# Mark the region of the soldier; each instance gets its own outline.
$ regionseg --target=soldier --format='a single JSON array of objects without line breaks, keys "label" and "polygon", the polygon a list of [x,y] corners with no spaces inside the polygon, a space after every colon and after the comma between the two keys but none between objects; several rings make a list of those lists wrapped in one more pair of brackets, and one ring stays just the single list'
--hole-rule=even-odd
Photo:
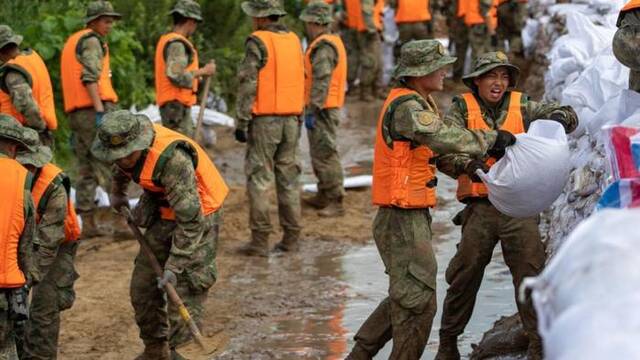
[{"label": "soldier", "polygon": [[507,40],[509,44],[509,52],[512,54],[521,58],[524,56],[524,50],[522,40],[522,29],[524,28],[527,16],[527,0],[498,0],[497,12],[498,22],[497,33],[500,49],[504,48],[504,41]]},{"label": "soldier", "polygon": [[312,2],[301,14],[300,19],[305,22],[306,32],[311,43],[307,49],[305,59],[305,95],[306,99],[305,122],[309,139],[312,166],[318,180],[318,192],[315,197],[303,200],[310,205],[321,210],[317,213],[323,217],[334,217],[344,215],[345,211],[342,205],[342,199],[344,195],[343,180],[343,173],[337,149],[337,130],[340,120],[340,109],[344,104],[347,73],[347,59],[346,50],[340,36],[331,33],[330,26],[333,20],[331,6],[321,2]]},{"label": "soldier", "polygon": [[471,55],[473,59],[484,53],[491,50],[491,39],[495,34],[497,23],[494,0],[470,0],[465,2],[459,2],[459,6],[462,6],[462,13],[464,13],[464,20],[465,24],[468,29],[468,40],[472,50]]},{"label": "soldier", "polygon": [[618,29],[614,37],[613,44],[613,50],[616,57],[622,64],[630,68],[629,88],[640,93],[640,59],[638,56],[638,49],[640,45],[640,0],[631,0],[622,8],[617,21],[617,25]]},{"label": "soldier", "polygon": [[464,21],[465,17],[466,2],[459,0],[450,1],[448,7],[446,7],[447,13],[447,22],[450,42],[453,42],[457,59],[453,66],[453,80],[458,83],[464,73],[464,69],[468,47],[469,47],[469,30]]},{"label": "soldier", "polygon": [[50,148],[34,142],[34,152],[24,151],[18,153],[17,159],[33,176],[31,192],[36,212],[39,251],[47,256],[41,257],[38,265],[41,276],[41,281],[32,290],[29,318],[24,326],[23,333],[18,338],[22,344],[20,359],[56,359],[60,326],[60,312],[72,307],[75,297],[73,285],[78,276],[73,264],[78,245],[77,241],[81,232],[74,207],[69,196],[71,186],[69,178],[56,166],[50,163],[52,156]]},{"label": "soldier", "polygon": [[247,0],[241,5],[244,12],[252,18],[254,31],[245,42],[245,57],[238,69],[237,124],[235,135],[236,140],[247,144],[245,166],[250,212],[251,241],[238,250],[243,254],[253,256],[268,256],[268,240],[272,227],[270,220],[267,190],[275,177],[280,223],[284,232],[282,240],[275,248],[280,251],[289,251],[297,248],[301,230],[299,188],[300,166],[297,153],[300,133],[300,119],[304,105],[304,70],[302,49],[298,37],[278,21],[286,14],[279,0]]},{"label": "soldier", "polygon": [[[545,255],[538,228],[538,217],[519,219],[500,213],[488,200],[487,189],[475,173],[478,168],[487,171],[492,164],[505,153],[491,151],[486,154],[472,156],[456,154],[441,156],[437,162],[438,169],[450,176],[458,179],[457,199],[468,206],[453,220],[455,224],[462,225],[462,237],[457,250],[446,271],[446,279],[449,284],[444,304],[440,336],[440,345],[436,359],[460,359],[456,339],[463,331],[471,316],[486,265],[490,262],[495,245],[500,240],[505,261],[512,274],[516,295],[523,278],[537,275],[544,266]],[[550,103],[540,103],[530,100],[528,96],[519,92],[510,90],[517,85],[520,70],[510,62],[503,52],[490,52],[476,59],[473,66],[473,72],[463,78],[463,83],[472,90],[454,98],[452,107],[445,120],[448,125],[472,129],[499,129],[513,134],[524,133],[535,119],[552,119],[562,124],[568,134],[577,127],[577,116],[571,107]],[[517,302],[519,313],[530,340],[528,352],[529,359],[539,359],[542,351],[541,342],[536,330],[536,317],[531,305]]]},{"label": "soldier", "polygon": [[435,154],[462,153],[479,156],[491,148],[499,152],[515,142],[515,137],[505,131],[471,130],[443,125],[431,93],[443,90],[447,65],[454,62],[455,58],[446,55],[443,46],[436,40],[410,41],[404,45],[394,75],[400,84],[392,89],[380,113],[375,144],[373,172],[373,203],[379,207],[373,226],[374,238],[389,278],[389,294],[366,320],[355,336],[356,343],[347,359],[371,359],[393,337],[393,348],[389,359],[419,359],[427,342],[436,308],[436,260],[431,244],[431,218],[428,209],[435,206],[437,181],[433,162]]},{"label": "soldier", "polygon": [[430,0],[390,0],[390,6],[395,9],[395,20],[399,33],[399,37],[394,50],[397,58],[399,55],[400,49],[403,44],[411,40],[420,40],[432,37],[432,16]]},{"label": "soldier", "polygon": [[9,26],[0,25],[0,61],[3,65],[0,69],[0,113],[4,113],[12,116],[22,124],[37,131],[42,141],[50,146],[54,145],[51,132],[57,128],[57,121],[54,103],[52,86],[49,73],[44,62],[37,52],[31,49],[20,50],[19,47],[22,41],[22,36],[15,34]]},{"label": "soldier", "polygon": [[384,0],[342,0],[346,15],[343,22],[345,29],[343,36],[348,53],[348,71],[349,93],[353,93],[356,79],[360,79],[360,99],[364,101],[372,101],[379,91],[377,81],[380,72],[382,52],[381,47],[382,13],[384,6]]},{"label": "soldier", "polygon": [[213,163],[202,148],[192,140],[181,134],[159,125],[153,125],[145,115],[135,115],[122,109],[105,115],[103,123],[98,127],[91,151],[96,158],[107,163],[115,163],[112,194],[112,206],[117,210],[128,206],[126,191],[131,179],[145,190],[133,212],[137,225],[146,229],[144,237],[164,270],[164,276],[156,282],[156,276],[148,260],[142,252],[137,255],[132,276],[130,293],[136,320],[146,349],[136,360],[164,360],[180,358],[174,349],[190,339],[188,325],[182,321],[174,304],[169,304],[168,311],[166,297],[161,290],[166,283],[172,283],[196,322],[201,325],[207,293],[217,278],[216,261],[220,209],[228,192],[227,186]]},{"label": "soldier", "polygon": [[2,222],[0,229],[0,247],[2,256],[0,260],[0,315],[0,360],[18,360],[15,340],[14,329],[16,322],[27,320],[26,293],[23,287],[32,285],[39,280],[39,274],[37,270],[40,248],[36,252],[35,247],[37,242],[34,205],[29,190],[31,186],[32,178],[28,171],[15,160],[16,153],[20,148],[31,150],[29,142],[36,140],[38,136],[35,131],[22,127],[13,117],[0,113],[0,168],[4,174],[0,178],[0,186],[3,190],[2,202],[0,200],[0,218]]},{"label": "soldier", "polygon": [[191,108],[196,102],[196,95],[198,88],[198,78],[202,76],[213,76],[216,70],[215,63],[210,63],[199,69],[198,52],[188,39],[196,30],[198,23],[202,21],[200,5],[192,0],[179,0],[170,12],[173,18],[173,27],[172,31],[161,36],[156,47],[155,62],[155,69],[156,101],[160,109],[161,120],[164,126],[177,131],[192,138],[195,128],[191,116]]},{"label": "soldier", "polygon": [[[90,147],[95,134],[96,127],[100,124],[105,113],[114,110],[118,97],[112,85],[108,46],[106,40],[115,20],[122,16],[114,11],[112,5],[107,1],[94,1],[88,4],[85,21],[87,27],[75,33],[68,38],[62,51],[61,62],[61,78],[65,111],[68,115],[74,140],[74,151],[77,159],[79,180],[77,184],[77,209],[82,218],[82,238],[88,238],[106,235],[96,224],[95,214],[96,206],[94,201],[96,188],[99,182],[106,184],[109,174],[108,170],[91,156]],[[113,227],[119,237],[123,234],[119,231],[126,229],[125,224]]]}]

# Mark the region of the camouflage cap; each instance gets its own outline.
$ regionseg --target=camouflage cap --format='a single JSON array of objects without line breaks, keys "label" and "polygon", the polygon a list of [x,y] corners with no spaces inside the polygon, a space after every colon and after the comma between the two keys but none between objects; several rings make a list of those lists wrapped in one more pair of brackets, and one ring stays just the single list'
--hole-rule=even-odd
[{"label": "camouflage cap", "polygon": [[133,114],[127,110],[120,110],[106,114],[102,123],[97,130],[91,149],[92,154],[99,160],[104,162],[111,163],[119,159],[126,157],[136,151],[143,150],[149,147],[153,141],[154,133],[153,127],[151,122],[147,116]]},{"label": "camouflage cap", "polygon": [[33,145],[33,151],[19,151],[16,157],[17,161],[24,165],[29,165],[33,166],[37,168],[41,168],[52,160],[53,156],[51,149],[47,146],[43,145],[39,141]]},{"label": "camouflage cap", "polygon": [[402,46],[399,60],[394,70],[393,75],[394,79],[400,79],[404,77],[420,77],[430,74],[444,66],[454,63],[456,58],[448,55],[443,45],[438,40],[415,40],[407,43]]},{"label": "camouflage cap", "polygon": [[191,0],[178,0],[174,6],[169,13],[170,14],[178,13],[184,17],[194,19],[200,22],[203,21],[202,17],[200,4],[198,2]]},{"label": "camouflage cap", "polygon": [[640,43],[640,25],[627,25],[624,29],[617,31],[614,36],[612,46],[614,55],[619,62],[633,70],[640,71],[640,56],[638,56],[638,50]]},{"label": "camouflage cap", "polygon": [[332,6],[328,4],[321,0],[314,0],[304,9],[299,17],[299,19],[305,22],[315,23],[320,24],[328,24],[333,23]]},{"label": "camouflage cap", "polygon": [[287,14],[282,5],[281,0],[248,0],[241,3],[241,8],[248,16],[257,18],[261,18],[271,16],[283,16]]},{"label": "camouflage cap", "polygon": [[0,25],[0,49],[9,44],[15,44],[19,46],[23,39],[23,37],[14,33],[10,27],[6,25]]},{"label": "camouflage cap", "polygon": [[475,90],[475,85],[473,81],[474,79],[483,75],[499,67],[506,67],[510,74],[510,87],[516,87],[520,73],[520,69],[516,66],[510,63],[507,55],[500,51],[497,52],[488,52],[477,57],[472,64],[472,72],[462,78],[463,83],[472,90]]},{"label": "camouflage cap", "polygon": [[33,152],[33,148],[32,144],[38,141],[38,133],[32,129],[24,127],[13,117],[5,114],[0,114],[0,141],[5,140],[16,142],[24,148]]},{"label": "camouflage cap", "polygon": [[88,23],[102,16],[110,16],[119,19],[123,16],[119,13],[115,12],[112,4],[108,1],[102,0],[97,1],[93,1],[88,4],[87,9],[86,16],[84,22]]}]

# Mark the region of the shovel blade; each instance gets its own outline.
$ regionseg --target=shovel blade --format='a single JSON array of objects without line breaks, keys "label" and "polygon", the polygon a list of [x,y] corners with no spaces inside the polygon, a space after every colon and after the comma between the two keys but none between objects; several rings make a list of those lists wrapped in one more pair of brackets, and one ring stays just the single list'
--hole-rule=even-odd
[{"label": "shovel blade", "polygon": [[228,337],[221,332],[210,336],[205,336],[201,337],[204,348],[199,345],[194,341],[190,341],[176,348],[176,351],[179,355],[188,360],[211,360],[224,349],[228,341]]}]

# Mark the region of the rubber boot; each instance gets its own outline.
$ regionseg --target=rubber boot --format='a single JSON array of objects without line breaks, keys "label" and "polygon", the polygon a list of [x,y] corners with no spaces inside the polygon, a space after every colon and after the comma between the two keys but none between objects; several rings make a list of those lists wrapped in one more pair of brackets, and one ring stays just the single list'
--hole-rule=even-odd
[{"label": "rubber boot", "polygon": [[329,205],[330,201],[324,194],[323,192],[318,192],[317,194],[311,197],[305,198],[302,199],[303,203],[316,209],[323,209]]},{"label": "rubber boot", "polygon": [[300,231],[296,232],[285,232],[281,241],[274,246],[273,252],[291,252],[299,250],[299,243]]},{"label": "rubber boot", "polygon": [[353,348],[350,353],[349,353],[345,359],[346,360],[370,360],[374,358],[357,342],[356,342]]},{"label": "rubber boot", "polygon": [[529,343],[527,351],[527,360],[543,360],[543,347],[542,342],[538,334],[529,336]]},{"label": "rubber boot", "polygon": [[269,253],[268,241],[269,233],[252,232],[252,237],[251,241],[247,244],[243,246],[238,249],[238,253],[247,256],[251,256],[268,257]]},{"label": "rubber boot", "polygon": [[440,342],[437,353],[434,360],[460,360],[460,355],[457,344],[457,337],[441,337]]},{"label": "rubber boot", "polygon": [[106,236],[108,234],[102,230],[96,222],[95,212],[91,211],[93,212],[88,212],[81,215],[82,222],[82,226],[81,239],[88,239],[98,237]]},{"label": "rubber boot", "polygon": [[144,352],[142,354],[135,358],[135,360],[171,360],[171,356],[168,341],[161,342],[151,343],[145,346]]},{"label": "rubber boot", "polygon": [[120,241],[131,240],[135,238],[127,222],[123,216],[117,215],[113,218],[112,224],[113,232],[112,236],[115,241]]},{"label": "rubber boot", "polygon": [[328,206],[317,212],[320,217],[330,218],[337,217],[341,217],[345,215],[345,210],[342,203],[342,198],[334,200],[330,202]]}]

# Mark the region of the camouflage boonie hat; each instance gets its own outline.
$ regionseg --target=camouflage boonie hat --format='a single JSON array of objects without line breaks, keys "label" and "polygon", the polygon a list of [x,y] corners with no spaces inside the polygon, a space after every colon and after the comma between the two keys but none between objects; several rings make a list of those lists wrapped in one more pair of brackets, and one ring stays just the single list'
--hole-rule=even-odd
[{"label": "camouflage boonie hat", "polygon": [[23,165],[31,165],[37,168],[41,168],[47,164],[52,160],[53,156],[51,149],[47,146],[43,145],[38,141],[32,145],[34,151],[19,151],[16,157],[16,160]]},{"label": "camouflage boonie hat", "polygon": [[133,152],[146,149],[151,145],[154,137],[154,132],[152,124],[148,117],[144,115],[136,115],[127,110],[120,110],[105,114],[102,124],[98,127],[96,136],[92,144],[91,151],[94,156],[99,160],[107,163],[111,163],[117,160],[128,156]]},{"label": "camouflage boonie hat", "polygon": [[396,80],[405,77],[420,77],[430,74],[444,66],[454,63],[457,58],[448,55],[443,45],[438,40],[415,40],[407,43],[402,46],[399,60],[394,70],[393,76]]},{"label": "camouflage boonie hat", "polygon": [[[638,46],[640,43],[640,25],[630,26],[635,29],[628,31],[617,31],[614,36],[612,46],[614,55],[619,62],[633,70],[640,71],[640,56],[638,56]],[[630,30],[629,28],[624,30]]]},{"label": "camouflage boonie hat", "polygon": [[90,2],[87,8],[86,16],[84,22],[88,23],[102,16],[110,16],[119,19],[123,16],[119,13],[115,12],[113,6],[109,1],[100,0]]},{"label": "camouflage boonie hat", "polygon": [[248,0],[241,3],[241,8],[247,15],[251,17],[260,18],[272,16],[284,16],[287,14],[282,5],[281,0]]},{"label": "camouflage boonie hat", "polygon": [[496,52],[490,52],[480,55],[473,61],[472,68],[472,72],[462,78],[463,83],[474,91],[476,87],[473,81],[474,79],[483,75],[499,67],[506,67],[510,74],[510,87],[516,87],[520,73],[520,69],[516,66],[510,63],[507,55],[500,51]]},{"label": "camouflage boonie hat", "polygon": [[13,117],[5,114],[0,114],[0,140],[9,140],[17,143],[29,151],[33,151],[33,148],[32,144],[38,141],[38,133],[32,129],[24,127]]},{"label": "camouflage boonie hat", "polygon": [[299,17],[299,19],[305,22],[315,23],[320,24],[328,24],[333,23],[332,6],[328,4],[321,0],[320,1],[314,0],[313,2],[309,3],[307,7],[304,9]]},{"label": "camouflage boonie hat", "polygon": [[203,21],[202,17],[200,4],[195,1],[191,0],[178,0],[175,5],[169,13],[170,15],[176,13],[181,15],[186,18],[194,19],[199,22]]},{"label": "camouflage boonie hat", "polygon": [[15,44],[19,46],[24,38],[19,35],[14,33],[10,27],[6,25],[0,25],[0,49],[4,47],[9,44]]}]

